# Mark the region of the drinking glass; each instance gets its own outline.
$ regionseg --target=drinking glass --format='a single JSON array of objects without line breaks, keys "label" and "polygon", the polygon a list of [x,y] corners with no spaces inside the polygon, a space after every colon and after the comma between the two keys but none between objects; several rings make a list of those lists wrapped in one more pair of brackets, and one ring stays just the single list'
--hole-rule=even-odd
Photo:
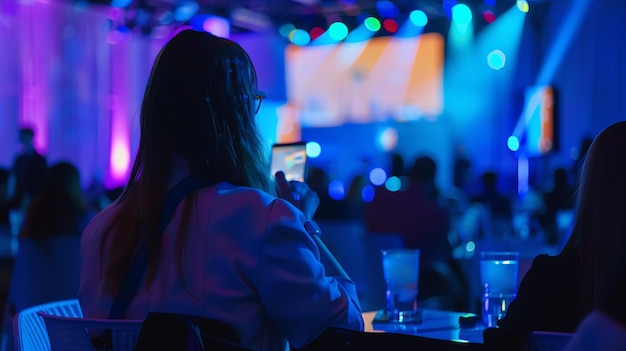
[{"label": "drinking glass", "polygon": [[419,265],[420,249],[381,249],[384,276],[386,283],[386,309],[390,321],[402,323],[416,321],[420,318],[417,308]]},{"label": "drinking glass", "polygon": [[518,277],[519,257],[519,252],[480,252],[480,269],[481,285],[483,286],[482,311],[483,321],[486,327],[495,327],[498,320],[504,317],[508,309],[510,302],[516,297]]}]

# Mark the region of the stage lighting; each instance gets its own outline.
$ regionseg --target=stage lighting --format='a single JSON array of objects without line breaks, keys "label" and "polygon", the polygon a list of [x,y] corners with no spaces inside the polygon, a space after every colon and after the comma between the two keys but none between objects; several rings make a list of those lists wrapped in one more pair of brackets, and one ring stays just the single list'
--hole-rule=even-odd
[{"label": "stage lighting", "polygon": [[491,23],[495,21],[496,17],[494,13],[490,10],[484,10],[482,14],[483,18],[487,23]]},{"label": "stage lighting", "polygon": [[525,13],[529,12],[529,5],[527,1],[523,0],[517,0],[517,2],[516,4],[519,10]]},{"label": "stage lighting", "polygon": [[300,46],[304,46],[310,43],[310,38],[309,33],[304,30],[300,29],[294,29],[289,35],[289,40],[294,44]]},{"label": "stage lighting", "polygon": [[381,27],[381,23],[380,22],[377,18],[373,17],[368,17],[363,22],[366,28],[370,31],[375,32],[379,31]]},{"label": "stage lighting", "polygon": [[397,22],[394,20],[390,18],[388,18],[383,21],[383,28],[388,32],[392,34],[397,32],[399,27]]},{"label": "stage lighting", "polygon": [[344,23],[340,22],[335,22],[330,25],[330,26],[328,30],[330,36],[333,40],[340,41],[346,38],[348,34],[348,29],[346,25]]},{"label": "stage lighting", "polygon": [[493,69],[494,70],[498,70],[502,69],[505,65],[506,61],[506,55],[500,50],[494,50],[489,53],[487,57],[487,61],[489,68]]},{"label": "stage lighting", "polygon": [[424,11],[419,10],[415,10],[410,13],[409,17],[411,22],[415,25],[419,27],[425,27],[428,22],[428,18]]},{"label": "stage lighting", "polygon": [[463,4],[458,4],[452,7],[452,20],[459,25],[464,26],[470,24],[472,20],[472,13],[470,9],[467,5]]}]

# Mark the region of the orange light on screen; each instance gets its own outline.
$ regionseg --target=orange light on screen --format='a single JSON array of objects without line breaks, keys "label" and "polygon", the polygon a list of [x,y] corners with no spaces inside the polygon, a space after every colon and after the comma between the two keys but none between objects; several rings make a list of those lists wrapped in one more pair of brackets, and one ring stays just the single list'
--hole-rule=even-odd
[{"label": "orange light on screen", "polygon": [[435,33],[430,33],[411,38],[377,37],[363,42],[299,47],[292,45],[288,46],[285,53],[287,90],[288,101],[295,110],[295,116],[303,126],[318,127],[338,126],[347,123],[368,123],[390,118],[401,120],[424,118],[434,120],[441,114],[443,106],[443,73],[444,41],[442,35]]}]

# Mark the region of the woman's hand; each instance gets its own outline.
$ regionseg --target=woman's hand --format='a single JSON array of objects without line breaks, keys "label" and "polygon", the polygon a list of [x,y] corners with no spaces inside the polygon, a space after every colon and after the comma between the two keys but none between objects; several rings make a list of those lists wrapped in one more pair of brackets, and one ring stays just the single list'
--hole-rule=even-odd
[{"label": "woman's hand", "polygon": [[295,181],[287,181],[283,172],[279,171],[275,175],[278,186],[279,197],[280,197],[288,201],[298,208],[305,216],[307,220],[312,218],[320,202],[316,193],[310,189],[307,183]]}]

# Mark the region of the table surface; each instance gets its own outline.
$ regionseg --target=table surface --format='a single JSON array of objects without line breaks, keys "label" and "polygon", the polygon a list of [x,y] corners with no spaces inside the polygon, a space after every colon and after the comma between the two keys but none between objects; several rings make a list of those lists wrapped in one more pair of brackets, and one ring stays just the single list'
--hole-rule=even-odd
[{"label": "table surface", "polygon": [[466,313],[462,312],[445,311],[441,310],[424,309],[422,312],[422,322],[417,324],[372,323],[377,311],[364,312],[363,315],[366,332],[389,332],[422,336],[431,338],[464,342],[483,343],[483,336],[484,326],[479,320],[473,328],[461,328],[459,324],[459,317]]}]

